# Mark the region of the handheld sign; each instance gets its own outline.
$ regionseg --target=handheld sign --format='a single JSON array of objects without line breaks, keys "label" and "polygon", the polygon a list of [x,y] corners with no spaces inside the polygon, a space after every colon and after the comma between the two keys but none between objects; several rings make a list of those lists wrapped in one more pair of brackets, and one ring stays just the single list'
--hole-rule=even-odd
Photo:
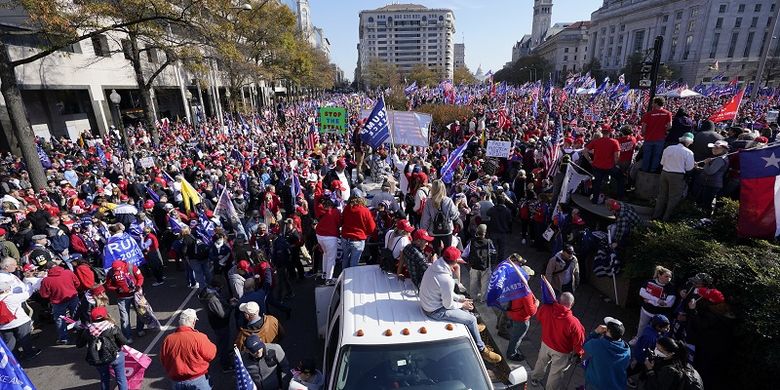
[{"label": "handheld sign", "polygon": [[339,107],[334,107],[321,107],[319,111],[320,124],[319,127],[320,132],[325,133],[337,133],[344,134],[347,129],[347,113],[345,108]]},{"label": "handheld sign", "polygon": [[508,158],[512,148],[512,142],[510,141],[488,140],[486,153],[487,157],[491,157]]}]

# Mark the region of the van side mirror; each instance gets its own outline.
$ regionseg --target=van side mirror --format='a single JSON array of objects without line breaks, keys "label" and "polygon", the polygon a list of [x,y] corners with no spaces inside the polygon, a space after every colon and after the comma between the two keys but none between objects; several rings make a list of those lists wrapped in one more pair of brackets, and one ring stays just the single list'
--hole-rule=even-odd
[{"label": "van side mirror", "polygon": [[526,369],[523,367],[518,367],[510,372],[509,377],[508,375],[508,380],[511,385],[515,385],[519,384],[524,383],[528,380],[528,375]]}]

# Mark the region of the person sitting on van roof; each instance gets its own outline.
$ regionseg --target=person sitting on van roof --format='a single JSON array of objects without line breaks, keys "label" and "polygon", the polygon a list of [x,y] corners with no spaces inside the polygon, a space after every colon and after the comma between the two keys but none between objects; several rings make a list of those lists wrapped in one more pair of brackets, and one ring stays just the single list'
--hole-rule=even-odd
[{"label": "person sitting on van roof", "polygon": [[399,263],[399,271],[402,267],[401,263],[406,267],[409,276],[418,291],[425,272],[429,265],[428,259],[424,251],[425,248],[434,238],[429,235],[425,229],[416,229],[412,235],[412,244],[405,247],[403,251],[402,262]]},{"label": "person sitting on van roof", "polygon": [[442,251],[442,257],[437,258],[426,270],[420,284],[419,297],[422,308],[426,315],[434,320],[455,322],[465,325],[471,334],[484,360],[490,363],[498,363],[503,359],[483,343],[479,333],[485,329],[485,324],[478,324],[475,316],[467,311],[474,308],[473,301],[462,296],[454,293],[455,281],[452,276],[453,269],[456,265],[465,263],[461,258],[461,252],[457,248],[449,247]]}]

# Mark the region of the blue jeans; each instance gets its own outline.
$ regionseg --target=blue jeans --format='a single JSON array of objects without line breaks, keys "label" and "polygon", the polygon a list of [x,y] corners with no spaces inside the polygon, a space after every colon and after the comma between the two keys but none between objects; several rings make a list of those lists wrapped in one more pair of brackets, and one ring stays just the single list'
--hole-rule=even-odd
[{"label": "blue jeans", "polygon": [[95,367],[99,373],[101,382],[100,389],[103,390],[112,390],[111,381],[110,368],[113,368],[119,390],[127,390],[128,386],[125,368],[125,360],[124,353],[120,350],[116,359],[112,362],[107,364],[97,365]]},{"label": "blue jeans", "polygon": [[529,328],[529,321],[520,322],[511,320],[510,323],[511,325],[509,330],[510,334],[510,338],[507,351],[506,356],[510,356],[514,354],[522,354],[519,349],[520,343],[521,343]]},{"label": "blue jeans", "polygon": [[347,239],[343,239],[342,268],[345,269],[351,267],[357,266],[361,257],[363,251],[365,247],[365,240],[353,241]]},{"label": "blue jeans", "polygon": [[176,382],[174,380],[172,387],[173,390],[211,390],[212,388],[210,384],[206,375],[203,375],[189,380]]},{"label": "blue jeans", "polygon": [[468,329],[474,339],[479,350],[482,351],[485,347],[478,330],[476,317],[472,314],[462,309],[445,309],[443,307],[431,313],[426,312],[427,316],[438,321],[449,321],[465,325]]},{"label": "blue jeans", "polygon": [[645,172],[658,172],[660,168],[660,163],[664,146],[664,139],[659,141],[645,141],[643,145],[643,153],[641,170]]},{"label": "blue jeans", "polygon": [[212,276],[212,263],[207,260],[197,260],[189,259],[188,263],[194,273],[194,278],[197,283],[199,283],[200,287],[206,287],[211,282]]},{"label": "blue jeans", "polygon": [[[119,311],[120,327],[124,336],[129,340],[132,339],[132,331],[130,323],[130,312],[134,310],[136,306],[134,297],[129,297],[125,298],[118,298],[117,303]],[[136,331],[142,331],[144,327],[144,324],[140,316],[136,315]]]},{"label": "blue jeans", "polygon": [[52,304],[52,313],[58,332],[59,340],[68,340],[67,323],[59,317],[64,316],[75,317],[79,302],[78,296],[73,296],[75,297],[57,304]]}]

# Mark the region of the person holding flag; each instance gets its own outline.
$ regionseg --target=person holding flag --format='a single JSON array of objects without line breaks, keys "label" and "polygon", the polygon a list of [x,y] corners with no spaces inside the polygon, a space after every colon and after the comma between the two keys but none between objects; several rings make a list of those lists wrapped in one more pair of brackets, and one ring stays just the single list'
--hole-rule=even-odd
[{"label": "person holding flag", "polygon": [[281,346],[273,343],[265,343],[256,335],[252,335],[247,337],[244,343],[244,348],[245,352],[242,357],[247,371],[253,382],[259,389],[266,390],[287,390],[292,377],[289,363]]},{"label": "person holding flag", "polygon": [[554,291],[546,277],[541,276],[542,288],[541,303],[536,315],[542,327],[542,341],[537,360],[531,375],[530,385],[542,388],[542,381],[547,374],[546,370],[549,366],[549,375],[545,389],[550,390],[558,390],[563,388],[563,378],[567,370],[573,366],[572,362],[580,359],[584,353],[583,346],[585,339],[585,333],[583,325],[574,315],[571,310],[574,304],[574,295],[566,291],[556,300]]}]

